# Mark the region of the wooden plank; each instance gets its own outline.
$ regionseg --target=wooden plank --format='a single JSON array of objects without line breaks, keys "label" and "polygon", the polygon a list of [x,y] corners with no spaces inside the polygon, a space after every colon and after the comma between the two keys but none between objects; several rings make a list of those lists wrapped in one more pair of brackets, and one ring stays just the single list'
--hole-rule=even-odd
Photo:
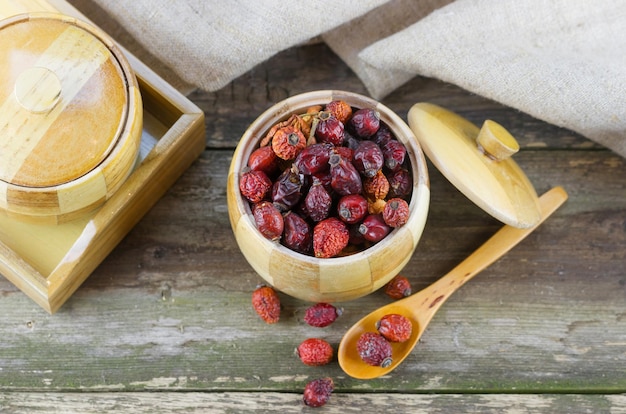
[{"label": "wooden plank", "polygon": [[[0,335],[3,339],[0,357],[0,390],[38,390],[139,391],[144,390],[299,391],[308,380],[325,374],[334,377],[341,392],[567,392],[626,393],[626,379],[622,373],[626,362],[625,259],[626,162],[608,151],[523,151],[519,161],[540,190],[559,183],[571,193],[568,202],[535,233],[452,297],[437,315],[414,354],[394,374],[375,381],[358,381],[346,377],[336,364],[319,368],[304,367],[293,355],[293,348],[307,336],[323,336],[336,346],[345,330],[369,309],[389,301],[381,292],[344,304],[344,316],[329,328],[315,329],[303,324],[302,315],[309,304],[284,296],[282,322],[268,327],[250,309],[250,294],[260,280],[238,253],[225,210],[225,183],[231,151],[206,151],[140,222],[57,314],[50,317],[4,280],[0,280]],[[440,174],[431,173],[433,196],[427,229],[405,272],[418,289],[433,281],[479,245],[500,226],[451,187]]]},{"label": "wooden plank", "polygon": [[[137,414],[158,412],[177,413],[254,413],[261,412],[300,413],[306,410],[302,402],[302,395],[297,393],[231,392],[207,393],[194,392],[184,393],[170,392],[148,393],[116,393],[106,392],[87,395],[80,393],[18,393],[0,393],[0,408],[12,413],[33,412],[41,413],[78,412],[85,414],[108,412],[132,412]],[[456,394],[434,395],[406,394],[355,394],[335,393],[322,410],[326,414],[343,414],[369,412],[429,414],[463,412],[499,414],[503,412],[513,414],[543,412],[576,414],[593,412],[598,414],[607,413],[617,414],[626,412],[626,395],[535,394],[525,395],[507,394],[501,395],[479,394],[460,395]]]}]

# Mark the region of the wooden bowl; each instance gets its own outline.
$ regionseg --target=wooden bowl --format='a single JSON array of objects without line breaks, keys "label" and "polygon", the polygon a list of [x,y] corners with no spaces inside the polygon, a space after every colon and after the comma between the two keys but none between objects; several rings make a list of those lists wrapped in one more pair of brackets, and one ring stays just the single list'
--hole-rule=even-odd
[{"label": "wooden bowl", "polygon": [[32,13],[14,16],[0,22],[0,57],[3,67],[0,73],[0,211],[11,217],[49,224],[56,224],[78,218],[99,207],[117,191],[130,173],[136,162],[142,130],[143,107],[136,78],[122,52],[104,32],[77,19],[56,13]]},{"label": "wooden bowl", "polygon": [[[238,244],[244,256],[255,271],[273,287],[291,296],[313,302],[334,302],[351,300],[368,294],[380,288],[401,271],[411,257],[421,236],[425,224],[430,198],[429,182],[424,155],[411,130],[402,119],[387,107],[367,97],[348,92],[329,90],[321,90],[294,96],[274,105],[257,118],[244,133],[234,154],[230,167],[227,185],[227,196],[230,222]],[[405,144],[412,171],[413,189],[409,205],[410,213],[408,222],[403,226],[395,229],[380,242],[360,252],[345,256],[330,258],[318,258],[298,253],[267,239],[258,231],[247,200],[242,197],[239,188],[240,175],[247,170],[247,161],[252,151],[258,147],[261,139],[274,124],[286,119],[293,113],[303,113],[309,106],[322,105],[336,99],[343,99],[355,108],[374,107],[380,114],[381,120],[388,125],[398,140]]]}]

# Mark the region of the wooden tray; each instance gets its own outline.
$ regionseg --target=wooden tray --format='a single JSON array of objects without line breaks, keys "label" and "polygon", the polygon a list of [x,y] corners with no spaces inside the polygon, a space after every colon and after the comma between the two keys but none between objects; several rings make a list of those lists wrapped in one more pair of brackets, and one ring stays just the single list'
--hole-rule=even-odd
[{"label": "wooden tray", "polygon": [[[118,191],[99,209],[87,217],[59,225],[45,225],[22,222],[0,215],[0,273],[50,313],[56,312],[72,294],[132,228],[200,154],[205,149],[205,128],[203,112],[131,54],[124,51],[138,79],[143,101],[144,122],[139,159],[132,174]],[[10,1],[0,0],[0,18],[23,12],[44,11],[55,11],[86,20],[84,16],[64,0],[32,0]]]}]

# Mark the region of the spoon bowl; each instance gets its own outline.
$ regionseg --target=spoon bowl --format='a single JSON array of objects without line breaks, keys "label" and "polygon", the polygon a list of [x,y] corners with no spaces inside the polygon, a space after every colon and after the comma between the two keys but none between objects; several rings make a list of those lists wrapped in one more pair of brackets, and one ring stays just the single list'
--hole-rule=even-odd
[{"label": "spoon bowl", "polygon": [[[430,286],[406,298],[395,301],[372,312],[353,325],[346,333],[339,345],[338,354],[339,363],[346,374],[358,379],[370,379],[382,376],[394,370],[412,351],[436,312],[455,291],[481,271],[504,255],[527,236],[564,203],[568,195],[562,187],[554,187],[540,197],[541,217],[540,221],[532,227],[523,229],[505,225],[473,253],[448,273]],[[406,316],[412,323],[412,335],[407,341],[400,343],[392,343],[392,363],[384,368],[369,365],[362,360],[357,351],[357,342],[362,333],[376,331],[376,322],[385,315],[394,313]]]}]

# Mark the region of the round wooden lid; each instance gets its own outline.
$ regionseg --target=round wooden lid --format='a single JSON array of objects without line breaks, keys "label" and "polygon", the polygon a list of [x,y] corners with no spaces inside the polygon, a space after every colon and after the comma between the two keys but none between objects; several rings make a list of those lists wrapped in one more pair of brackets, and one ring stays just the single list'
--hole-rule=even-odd
[{"label": "round wooden lid", "polygon": [[[46,13],[15,16],[0,23],[0,168],[0,206],[11,213],[38,216],[63,216],[80,211],[92,209],[108,198],[128,174],[136,157],[141,131],[141,104],[136,81],[123,56],[105,34],[89,25],[66,16]],[[116,153],[122,151],[131,151],[130,156]]]},{"label": "round wooden lid", "polygon": [[486,121],[480,129],[472,123],[456,114],[438,106],[428,103],[417,103],[408,112],[408,123],[429,159],[442,173],[445,177],[473,202],[497,219],[507,224],[521,228],[531,227],[539,222],[541,215],[539,200],[533,185],[515,161],[509,157],[519,150],[518,142],[503,127],[491,120]]}]

